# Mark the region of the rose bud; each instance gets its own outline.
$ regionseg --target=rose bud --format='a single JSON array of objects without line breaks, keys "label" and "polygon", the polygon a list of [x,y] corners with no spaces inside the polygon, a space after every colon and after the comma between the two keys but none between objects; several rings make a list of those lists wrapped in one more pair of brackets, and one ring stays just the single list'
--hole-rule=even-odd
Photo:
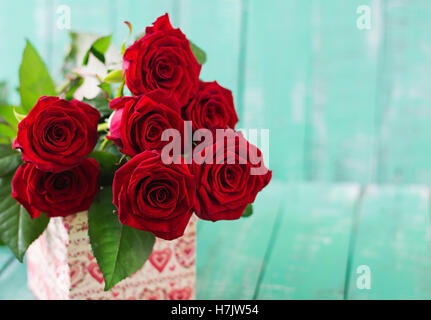
[{"label": "rose bud", "polygon": [[152,151],[144,151],[130,160],[116,172],[113,184],[113,203],[118,209],[120,223],[152,233],[157,237],[169,240],[175,239],[182,236],[192,214],[195,195],[195,186],[194,179],[187,166],[181,158],[178,164],[164,164],[159,153]]},{"label": "rose bud", "polygon": [[234,129],[238,121],[238,117],[234,105],[233,97],[231,91],[220,86],[216,81],[212,82],[203,82],[201,81],[199,85],[199,90],[196,96],[187,106],[183,108],[182,113],[183,119],[192,121],[193,130],[195,130],[203,128],[211,130],[216,129]]},{"label": "rose bud", "polygon": [[50,97],[42,96],[28,114],[18,125],[18,132],[13,147],[21,150],[23,160],[32,163],[40,170],[52,172],[58,172],[69,169],[78,165],[84,160],[93,149],[96,144],[98,136],[97,129],[98,122],[100,115],[96,109],[85,103],[75,100],[69,101],[54,97]]},{"label": "rose bud", "polygon": [[137,96],[116,98],[110,102],[110,108],[115,110],[110,121],[110,134],[106,137],[113,141],[119,148],[121,153],[132,157],[146,150],[155,150],[159,151],[171,140],[163,141],[162,136],[163,132],[168,129],[173,129],[177,130],[182,139],[184,136],[184,122],[179,113],[179,106],[177,101],[172,97],[167,97],[165,90],[156,90],[145,95]]},{"label": "rose bud", "polygon": [[201,67],[192,52],[189,42],[181,31],[173,28],[169,20],[168,13],[156,19],[152,27],[146,27],[146,34],[140,39],[130,46],[125,52],[123,59],[123,71],[125,74],[126,84],[130,91],[135,95],[140,95],[159,88],[166,89],[169,95],[174,95],[179,102],[181,107],[184,106],[193,98],[197,91],[200,71]]},{"label": "rose bud", "polygon": [[86,159],[80,165],[68,170],[56,173],[40,171],[33,163],[25,163],[18,168],[12,181],[12,197],[25,207],[32,218],[38,218],[41,212],[46,213],[48,217],[65,216],[79,212],[88,210],[98,190],[99,164],[93,159]]},{"label": "rose bud", "polygon": [[195,176],[197,194],[195,207],[196,213],[201,219],[214,221],[221,220],[230,220],[239,219],[242,215],[247,205],[253,203],[257,195],[270,181],[272,174],[264,165],[261,151],[255,146],[249,143],[242,135],[231,130],[226,130],[225,136],[217,139],[213,145],[206,146],[199,154],[201,158],[195,153],[191,167],[191,171]]}]

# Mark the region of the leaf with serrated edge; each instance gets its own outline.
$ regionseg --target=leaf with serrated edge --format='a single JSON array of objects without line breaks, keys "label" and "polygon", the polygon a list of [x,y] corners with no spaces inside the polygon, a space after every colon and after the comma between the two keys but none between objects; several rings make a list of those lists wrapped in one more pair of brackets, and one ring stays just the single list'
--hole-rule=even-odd
[{"label": "leaf with serrated edge", "polygon": [[151,253],[155,240],[154,235],[148,232],[138,230],[122,224],[119,222],[117,214],[112,213],[116,209],[112,202],[112,187],[105,187],[96,197],[88,213],[89,228],[88,230],[91,246],[105,281],[105,291],[109,290],[120,281],[130,276],[141,268],[147,260]]},{"label": "leaf with serrated edge", "polygon": [[44,216],[34,219],[32,219],[25,209],[11,196],[11,185],[12,175],[6,177],[0,178],[0,239],[4,244],[8,246],[19,261],[22,262],[26,252],[31,243],[41,235],[48,225],[49,219]]}]

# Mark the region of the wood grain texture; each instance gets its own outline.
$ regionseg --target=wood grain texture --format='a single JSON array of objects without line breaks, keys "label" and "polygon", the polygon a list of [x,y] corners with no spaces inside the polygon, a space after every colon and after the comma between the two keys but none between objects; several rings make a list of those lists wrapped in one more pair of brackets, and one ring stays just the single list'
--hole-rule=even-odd
[{"label": "wood grain texture", "polygon": [[6,266],[7,264],[12,258],[14,258],[11,252],[8,247],[4,246],[0,246],[0,275],[2,271]]},{"label": "wood grain texture", "polygon": [[[204,299],[431,299],[431,250],[429,206],[430,188],[415,185],[403,186],[367,186],[358,206],[359,188],[358,184],[328,184],[318,183],[286,184],[274,180],[265,191],[258,196],[252,217],[233,222],[199,222],[197,248],[197,299]],[[11,255],[4,246],[0,251],[0,299],[33,299],[27,288],[25,265],[9,259]],[[368,265],[371,269],[371,290],[359,290],[356,286],[358,275],[356,271],[359,265]],[[355,234],[351,235],[354,212],[355,212]],[[349,292],[343,292],[346,286]]]},{"label": "wood grain texture", "polygon": [[343,299],[345,278],[353,216],[360,189],[358,184],[340,184],[336,185],[316,184],[294,184],[287,187],[284,193],[281,213],[276,236],[267,260],[263,277],[258,289],[257,299]]},{"label": "wood grain texture", "polygon": [[191,40],[200,47],[207,53],[207,60],[202,68],[201,75],[201,79],[205,81],[216,81],[221,85],[229,89],[233,92],[235,101],[238,102],[238,64],[240,52],[241,34],[242,1],[221,0],[215,1],[189,0],[182,0],[178,8],[178,14],[180,23],[179,27],[187,36]]},{"label": "wood grain texture", "polygon": [[264,1],[248,1],[248,16],[246,40],[244,90],[240,116],[241,120],[240,127],[245,128],[270,129],[270,160],[269,167],[274,171],[274,175],[282,179],[293,180],[301,180],[305,178],[305,132],[307,124],[307,100],[310,93],[309,73],[311,44],[310,39],[311,2],[298,0],[289,1],[279,0],[273,0],[270,5]]},{"label": "wood grain texture", "polygon": [[428,147],[431,137],[431,79],[429,75],[431,71],[431,40],[429,33],[431,26],[431,2],[426,0],[407,1],[403,0],[389,0],[384,3],[384,24],[385,28],[382,65],[380,78],[381,86],[379,104],[379,121],[377,125],[379,129],[379,182],[412,183],[431,183],[431,154]]},{"label": "wood grain texture", "polygon": [[[254,217],[235,222],[200,223],[198,230],[198,298],[313,298],[348,299],[401,298],[430,298],[429,221],[429,189],[401,183],[429,183],[431,179],[431,153],[427,147],[431,138],[430,114],[431,104],[431,40],[429,36],[431,9],[430,0],[309,0],[272,0],[268,1],[246,0],[96,0],[16,0],[0,2],[0,80],[8,80],[13,103],[20,102],[14,89],[18,86],[18,70],[26,37],[35,45],[56,80],[60,79],[60,71],[69,31],[57,29],[57,8],[63,4],[71,6],[71,30],[113,35],[113,43],[119,46],[128,33],[123,20],[132,22],[136,34],[165,12],[169,13],[174,26],[182,28],[186,35],[207,52],[208,60],[203,68],[202,79],[208,81],[216,80],[233,91],[242,128],[270,128],[270,165],[276,179],[257,199]],[[10,260],[6,249],[0,247],[0,298],[31,298],[26,290],[25,266]],[[364,195],[353,235],[350,228],[358,183],[366,184],[371,182],[388,183],[393,185],[369,187]],[[369,263],[373,273],[372,290],[366,291],[356,289],[356,266]],[[370,5],[372,12],[372,30],[359,30],[356,26],[359,5]],[[346,268],[350,270],[347,294],[343,289]],[[347,257],[350,235],[354,243]],[[340,181],[351,181],[348,185],[331,184]],[[286,186],[280,181],[301,182]]]},{"label": "wood grain texture", "polygon": [[[143,30],[162,14],[168,12],[174,25],[182,28],[186,35],[208,52],[208,61],[202,72],[202,80],[216,80],[233,91],[241,122],[239,126],[245,128],[270,128],[270,165],[274,170],[274,176],[286,180],[339,181],[428,183],[431,179],[431,154],[426,147],[431,138],[429,122],[431,81],[428,76],[431,70],[431,41],[427,35],[430,25],[431,5],[428,0],[398,0],[330,1],[272,0],[267,2],[246,0],[183,0],[99,0],[89,2],[85,0],[41,0],[35,1],[18,0],[0,2],[0,35],[3,43],[0,58],[0,79],[8,81],[13,104],[20,102],[15,89],[18,85],[18,68],[26,38],[30,39],[39,51],[57,82],[61,79],[60,69],[66,47],[69,41],[68,30],[60,30],[56,24],[60,16],[57,10],[62,4],[71,8],[71,30],[105,35],[113,32],[113,43],[119,47],[128,32],[122,21],[127,20],[133,22],[135,33]],[[356,25],[358,17],[357,8],[362,5],[371,6],[371,30],[359,30]]]},{"label": "wood grain texture", "polygon": [[[312,180],[325,181],[355,181],[363,183],[374,181],[376,152],[375,140],[376,134],[375,122],[376,112],[376,88],[381,32],[380,20],[381,10],[380,1],[353,1],[337,0],[333,1],[313,0],[311,26],[312,29],[311,90],[311,98],[309,104],[311,124],[306,145],[308,168],[307,176]],[[357,28],[357,21],[360,16],[356,10],[361,4],[371,7],[371,30],[361,30]]]},{"label": "wood grain texture", "polygon": [[[366,189],[357,220],[355,242],[352,248],[352,263],[350,267],[349,287],[347,299],[431,299],[431,278],[430,213],[430,188],[419,186],[371,186]],[[357,282],[359,276],[364,272],[356,269],[363,264],[369,267],[371,272],[371,289],[358,289]]]},{"label": "wood grain texture", "polygon": [[8,264],[5,267],[0,274],[0,300],[25,300],[34,299],[33,294],[29,290],[27,286],[27,272],[25,263],[21,263],[14,259]]}]

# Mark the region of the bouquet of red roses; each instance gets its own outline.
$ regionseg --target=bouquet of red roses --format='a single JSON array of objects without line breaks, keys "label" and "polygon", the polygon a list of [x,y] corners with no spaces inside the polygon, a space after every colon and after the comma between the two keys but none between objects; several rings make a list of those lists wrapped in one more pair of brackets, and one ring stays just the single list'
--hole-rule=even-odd
[{"label": "bouquet of red roses", "polygon": [[[1,144],[0,169],[0,238],[21,261],[28,247],[45,229],[51,217],[62,217],[88,210],[89,235],[93,252],[104,276],[107,290],[142,267],[150,254],[156,237],[169,240],[181,237],[193,213],[202,219],[215,221],[239,219],[244,213],[248,215],[258,192],[268,184],[272,173],[264,166],[261,151],[248,142],[243,135],[234,129],[238,121],[231,91],[214,82],[203,82],[198,78],[206,55],[178,29],[172,28],[167,14],[158,18],[151,27],[147,27],[143,36],[127,48],[122,44],[122,68],[111,70],[104,79],[99,78],[100,94],[94,99],[74,100],[75,93],[84,82],[84,77],[76,71],[67,75],[65,84],[57,90],[33,47],[27,42],[20,71],[20,83],[21,107],[2,108],[0,114],[12,129],[17,129],[12,148],[5,143]],[[104,63],[111,36],[95,40],[84,56],[83,66],[92,56]],[[126,86],[130,92],[130,96],[123,95]],[[117,86],[117,95],[113,97],[113,89]],[[113,262],[122,268],[112,268]]]}]

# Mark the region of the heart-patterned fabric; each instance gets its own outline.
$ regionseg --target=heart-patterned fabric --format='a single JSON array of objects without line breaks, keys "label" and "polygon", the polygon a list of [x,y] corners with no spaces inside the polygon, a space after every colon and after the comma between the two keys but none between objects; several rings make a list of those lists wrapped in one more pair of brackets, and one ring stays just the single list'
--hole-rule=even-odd
[{"label": "heart-patterned fabric", "polygon": [[139,299],[143,300],[166,299],[177,299],[186,300],[195,298],[196,220],[191,220],[183,237],[172,241],[157,239],[152,254],[141,270],[137,272],[131,277],[122,281],[108,292],[103,292],[104,284],[103,276],[92,253],[87,232],[88,228],[87,211],[63,218],[53,218],[44,234],[32,244],[27,253],[28,275],[28,286],[38,299]]}]

